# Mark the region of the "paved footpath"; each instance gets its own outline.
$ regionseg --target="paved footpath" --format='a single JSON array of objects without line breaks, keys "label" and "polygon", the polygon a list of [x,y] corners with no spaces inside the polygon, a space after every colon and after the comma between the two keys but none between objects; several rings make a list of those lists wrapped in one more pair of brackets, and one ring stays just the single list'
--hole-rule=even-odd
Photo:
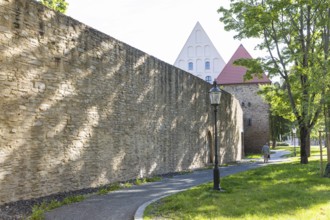
[{"label": "paved footpath", "polygon": [[[133,187],[126,189],[115,191],[105,195],[94,195],[83,201],[58,208],[46,213],[46,220],[123,220],[142,219],[144,208],[153,201],[171,194],[208,182],[213,181],[213,169],[207,170],[195,171],[191,173],[183,175],[178,175],[171,178],[165,178],[160,182],[155,182]],[[220,173],[221,177],[267,165],[263,163],[263,159],[258,159],[253,161],[247,160],[243,160],[236,165],[220,168]],[[282,159],[281,156],[290,152],[278,150],[271,150],[276,153],[271,155],[271,159],[268,164],[283,162],[289,159]]]}]

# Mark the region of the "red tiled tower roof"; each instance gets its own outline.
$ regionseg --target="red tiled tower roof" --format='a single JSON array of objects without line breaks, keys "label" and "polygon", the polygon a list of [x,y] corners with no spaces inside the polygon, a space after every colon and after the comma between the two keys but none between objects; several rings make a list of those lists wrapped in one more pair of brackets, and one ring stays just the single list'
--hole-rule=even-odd
[{"label": "red tiled tower roof", "polygon": [[235,60],[243,58],[248,59],[252,59],[252,57],[244,47],[242,44],[241,44],[231,58],[224,68],[218,76],[216,80],[217,83],[221,85],[230,84],[244,84],[265,83],[271,83],[270,79],[263,73],[262,78],[254,77],[253,79],[245,81],[244,80],[243,78],[245,74],[247,69],[245,67],[239,66],[234,65],[233,63]]}]

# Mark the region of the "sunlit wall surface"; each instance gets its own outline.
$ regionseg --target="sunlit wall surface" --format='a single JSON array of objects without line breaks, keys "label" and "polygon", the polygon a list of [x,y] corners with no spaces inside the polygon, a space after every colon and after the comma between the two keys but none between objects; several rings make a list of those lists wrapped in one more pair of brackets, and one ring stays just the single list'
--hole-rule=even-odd
[{"label": "sunlit wall surface", "polygon": [[[202,80],[142,52],[70,18],[47,9],[35,2],[22,0],[0,0],[0,185],[0,204],[8,202],[39,197],[61,192],[99,186],[110,183],[171,172],[201,167],[210,162],[213,142],[213,112],[208,99],[209,84]],[[234,161],[241,158],[242,146],[240,132],[242,125],[242,112],[238,102],[228,94],[222,96],[218,124],[221,128],[220,139],[220,152],[221,162]]]}]

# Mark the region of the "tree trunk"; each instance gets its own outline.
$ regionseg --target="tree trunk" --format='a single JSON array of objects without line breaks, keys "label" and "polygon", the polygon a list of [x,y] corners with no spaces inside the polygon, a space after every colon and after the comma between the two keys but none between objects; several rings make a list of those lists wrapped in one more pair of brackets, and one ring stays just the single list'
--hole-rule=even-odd
[{"label": "tree trunk", "polygon": [[303,127],[300,127],[300,144],[301,144],[300,148],[301,160],[301,164],[308,164],[308,157],[307,152],[308,138],[309,133],[307,128],[305,126],[301,126]]},{"label": "tree trunk", "polygon": [[311,155],[310,151],[311,153],[311,146],[310,142],[311,144],[310,139],[310,133],[309,131],[307,135],[306,150],[307,156],[310,157]]},{"label": "tree trunk", "polygon": [[327,167],[326,165],[324,176],[326,177],[330,177],[330,104],[327,104],[325,107],[324,111],[325,119],[325,124],[326,138],[327,156]]},{"label": "tree trunk", "polygon": [[276,147],[276,139],[275,137],[272,141],[272,149],[275,149]]},{"label": "tree trunk", "polygon": [[330,136],[329,132],[326,132],[326,141],[327,153],[327,157],[328,161],[327,165],[325,169],[324,177],[329,177],[330,179],[330,146],[329,148],[330,140]]}]

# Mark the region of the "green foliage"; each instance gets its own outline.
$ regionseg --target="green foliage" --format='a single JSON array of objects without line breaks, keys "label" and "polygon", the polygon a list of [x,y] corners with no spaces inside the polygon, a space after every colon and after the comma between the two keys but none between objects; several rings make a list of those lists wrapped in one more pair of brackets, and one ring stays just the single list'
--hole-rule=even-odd
[{"label": "green foliage", "polygon": [[270,104],[271,112],[272,116],[278,116],[283,118],[292,122],[295,120],[295,115],[293,114],[291,106],[290,107],[289,97],[287,93],[284,88],[276,86],[277,85],[261,85],[258,94],[262,96],[265,100],[267,102]]},{"label": "green foliage", "polygon": [[31,220],[43,220],[45,217],[45,210],[42,208],[40,207],[42,206],[34,205],[32,209],[32,213],[30,217],[28,218]]},{"label": "green foliage", "polygon": [[260,159],[261,158],[261,154],[259,153],[260,154],[256,154],[248,153],[250,154],[246,154],[245,157],[247,159]]},{"label": "green foliage", "polygon": [[129,188],[127,187],[122,186],[118,183],[114,183],[116,184],[107,185],[109,186],[102,188],[98,190],[97,194],[102,195],[106,194],[113,191],[119,190],[123,188]]},{"label": "green foliage", "polygon": [[[272,85],[268,85],[260,86],[260,89],[258,93],[260,95],[270,104],[270,119],[271,141],[275,144],[277,140],[280,140],[281,138],[291,136],[291,132],[292,122],[295,121],[295,116],[292,111],[289,100],[288,96],[283,87],[282,87],[277,84]],[[275,145],[272,146],[275,147]]]},{"label": "green foliage", "polygon": [[289,146],[289,144],[284,142],[277,142],[277,146]]},{"label": "green foliage", "polygon": [[280,219],[295,219],[299,220],[310,219],[330,219],[330,213],[325,210],[330,210],[330,205],[328,201],[330,194],[330,190],[329,179],[319,177],[319,165],[318,161],[312,161],[307,165],[302,165],[296,162],[286,164],[272,165],[232,175],[222,178],[221,183],[226,192],[212,191],[212,183],[204,184],[191,189],[165,198],[147,207],[145,214],[144,219],[196,219],[200,220],[207,219],[229,219],[233,220],[237,219],[267,219],[271,220]]},{"label": "green foliage", "polygon": [[243,59],[243,58],[234,61],[234,65],[241,66],[243,66],[247,68],[246,74],[244,76],[244,81],[247,81],[253,79],[255,76],[261,79],[264,71],[261,64],[260,59]]},{"label": "green foliage", "polygon": [[149,182],[157,182],[162,180],[162,178],[158,176],[154,176],[156,177],[150,177],[146,178],[146,181]]},{"label": "green foliage", "polygon": [[46,210],[51,210],[59,207],[63,204],[61,202],[54,200],[53,200],[48,204],[47,205]]},{"label": "green foliage", "polygon": [[125,183],[121,185],[123,186],[121,187],[125,188],[129,188],[133,186],[133,184],[128,182]]},{"label": "green foliage", "polygon": [[102,188],[98,190],[97,194],[100,195],[104,195],[108,193],[109,192],[107,188]]},{"label": "green foliage", "polygon": [[70,196],[64,199],[62,203],[61,204],[62,207],[62,204],[65,205],[78,202],[83,201],[85,198],[86,197],[82,195],[79,195],[75,196]]},{"label": "green foliage", "polygon": [[149,182],[155,182],[160,181],[163,179],[160,177],[154,176],[156,177],[149,177],[136,179],[134,183],[137,185],[141,185]]},{"label": "green foliage", "polygon": [[48,202],[43,202],[39,205],[34,205],[32,209],[32,213],[30,217],[29,216],[29,220],[43,220],[45,217],[45,212],[62,206],[77,202],[83,201],[85,198],[86,197],[82,195],[79,195],[75,196],[71,196],[67,197],[62,201],[53,200],[47,203]]},{"label": "green foliage", "polygon": [[141,185],[147,182],[146,179],[147,178],[138,178],[140,179],[136,179],[134,183],[137,185]]},{"label": "green foliage", "polygon": [[323,104],[327,103],[330,107],[330,76],[329,72],[330,62],[329,49],[330,29],[330,0],[299,0],[295,1],[287,0],[231,0],[230,8],[228,9],[221,7],[218,11],[221,15],[220,21],[224,23],[226,31],[237,31],[235,38],[241,39],[246,38],[259,38],[260,42],[257,48],[268,51],[269,56],[257,59],[238,61],[237,63],[248,68],[245,78],[248,79],[255,75],[259,75],[261,70],[268,73],[270,77],[275,76],[280,76],[285,82],[282,90],[280,89],[269,87],[264,90],[265,99],[271,104],[273,114],[283,117],[291,121],[296,121],[299,126],[302,135],[300,137],[302,145],[302,163],[308,163],[306,148],[308,143],[310,133],[317,121],[322,111]]},{"label": "green foliage", "polygon": [[[297,148],[296,146],[296,155],[295,157],[294,151],[294,147],[292,146],[280,146],[276,148],[292,152],[281,157],[286,158],[290,158],[291,156],[291,160],[296,161],[298,161],[298,157],[300,157],[300,152],[298,149],[299,145]],[[309,158],[310,160],[311,161],[319,161],[320,159],[320,150],[319,146],[312,146],[311,149],[311,155],[313,155]],[[326,148],[322,148],[323,160],[327,157],[327,152]]]},{"label": "green foliage", "polygon": [[65,13],[67,9],[68,5],[68,3],[64,0],[38,0],[36,1],[40,2],[46,6],[54,10],[58,11],[62,13]]}]

